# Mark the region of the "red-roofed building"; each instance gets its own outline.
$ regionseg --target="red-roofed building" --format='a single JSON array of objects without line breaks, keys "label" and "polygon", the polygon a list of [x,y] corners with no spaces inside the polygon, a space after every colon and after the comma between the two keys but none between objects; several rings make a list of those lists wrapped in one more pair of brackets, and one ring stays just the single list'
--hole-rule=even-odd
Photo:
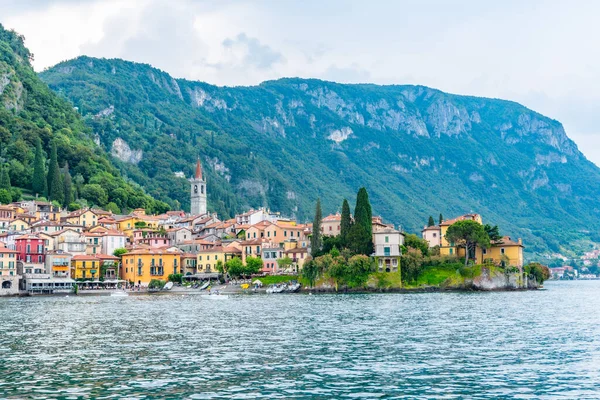
[{"label": "red-roofed building", "polygon": [[17,253],[17,260],[27,264],[44,264],[45,260],[45,251],[44,240],[37,235],[31,234],[28,234],[15,238],[15,245]]}]

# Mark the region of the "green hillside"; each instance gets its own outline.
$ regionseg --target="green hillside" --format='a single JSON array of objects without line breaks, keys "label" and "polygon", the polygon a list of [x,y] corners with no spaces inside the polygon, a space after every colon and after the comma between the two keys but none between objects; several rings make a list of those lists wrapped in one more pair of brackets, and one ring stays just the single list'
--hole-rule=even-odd
[{"label": "green hillside", "polygon": [[[7,31],[0,24],[0,157],[2,169],[8,171],[12,188],[10,198],[1,197],[2,201],[21,199],[21,194],[34,195],[34,166],[36,143],[40,140],[42,145],[41,162],[43,182],[52,166],[48,161],[51,156],[51,149],[54,144],[57,150],[57,161],[60,168],[60,179],[63,184],[67,174],[72,178],[71,192],[73,201],[79,198],[81,204],[104,206],[109,205],[117,211],[130,208],[143,207],[156,211],[167,210],[168,204],[156,201],[146,194],[138,184],[126,182],[121,176],[118,169],[114,167],[105,151],[94,142],[91,128],[86,124],[70,103],[50,90],[39,78],[30,65],[32,55],[24,45],[23,37],[12,31]],[[37,195],[44,196],[50,195],[42,190]],[[62,196],[54,200],[64,201]]]},{"label": "green hillside", "polygon": [[482,213],[485,222],[501,225],[504,234],[524,238],[530,253],[573,249],[598,236],[599,218],[600,170],[585,158],[566,135],[561,124],[513,102],[448,94],[422,86],[351,85],[304,79],[282,79],[251,87],[220,87],[178,79],[148,65],[124,61],[82,57],[59,64],[39,75],[53,90],[72,101],[107,152],[112,152],[122,173],[142,186],[154,197],[174,206],[190,207],[186,180],[175,175],[190,177],[196,157],[200,156],[208,176],[210,208],[226,216],[251,206],[265,206],[305,220],[311,217],[317,196],[322,198],[325,213],[338,211],[344,197],[351,198],[359,186],[367,186],[374,212],[410,231],[419,232],[430,215],[451,217],[472,211]]}]

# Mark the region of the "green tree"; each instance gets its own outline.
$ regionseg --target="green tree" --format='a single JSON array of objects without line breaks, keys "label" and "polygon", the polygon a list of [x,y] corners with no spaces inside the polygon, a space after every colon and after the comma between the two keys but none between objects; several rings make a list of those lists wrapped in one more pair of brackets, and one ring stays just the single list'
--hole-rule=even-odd
[{"label": "green tree", "polygon": [[352,223],[349,204],[346,198],[343,200],[342,209],[340,227],[340,239],[342,247],[347,247],[348,236]]},{"label": "green tree", "polygon": [[238,277],[242,275],[245,271],[245,269],[241,259],[238,257],[234,257],[226,262],[225,266],[226,268],[226,272],[232,277]]},{"label": "green tree", "polygon": [[10,192],[6,189],[0,189],[0,203],[3,204],[7,204],[11,202],[12,201],[12,197]]},{"label": "green tree", "polygon": [[349,259],[346,271],[346,281],[350,287],[364,287],[366,284],[370,273],[374,271],[374,266],[373,261],[370,257],[363,255],[355,255]]},{"label": "green tree", "polygon": [[308,281],[310,287],[314,287],[314,284],[319,274],[319,268],[314,260],[308,260],[304,265],[302,269],[302,277],[307,281]]},{"label": "green tree", "polygon": [[551,277],[551,273],[548,267],[541,264],[537,262],[533,262],[522,268],[529,276],[534,278],[540,284]]},{"label": "green tree", "polygon": [[11,183],[8,168],[3,166],[1,169],[0,176],[0,188],[8,190],[10,193],[11,187]]},{"label": "green tree", "polygon": [[108,200],[108,196],[105,190],[98,184],[87,184],[82,187],[80,194],[81,198],[87,200],[90,204],[94,204],[100,206],[104,206]]},{"label": "green tree", "polygon": [[322,247],[322,235],[321,231],[322,217],[322,212],[321,207],[320,198],[318,198],[316,203],[315,216],[313,221],[313,225],[311,239],[311,254],[314,259],[320,252]]},{"label": "green tree", "polygon": [[64,188],[61,174],[57,158],[57,149],[56,143],[57,142],[53,141],[52,145],[50,161],[48,171],[48,181],[47,185],[48,191],[48,198],[53,201],[58,201],[56,202],[62,203],[64,199]]},{"label": "green tree", "polygon": [[372,234],[372,212],[366,188],[362,187],[358,191],[354,217],[354,223],[353,223],[348,236],[348,248],[356,254],[371,255],[373,251]]},{"label": "green tree", "polygon": [[424,259],[422,254],[419,249],[408,249],[410,250],[402,254],[400,262],[401,268],[401,281],[404,283],[415,283],[423,270]]},{"label": "green tree", "polygon": [[336,291],[338,290],[339,286],[345,284],[348,273],[347,272],[347,262],[345,258],[341,256],[339,256],[332,259],[332,261],[327,270],[327,274],[334,280],[335,284]]},{"label": "green tree", "polygon": [[115,214],[120,214],[121,211],[117,204],[113,202],[109,202],[105,207],[105,210],[109,211]]},{"label": "green tree", "polygon": [[287,270],[292,264],[293,262],[291,258],[287,256],[277,260],[277,262],[279,269],[283,270]]},{"label": "green tree", "polygon": [[218,260],[215,266],[215,268],[220,274],[224,274],[225,272],[225,268],[222,260]]},{"label": "green tree", "polygon": [[73,198],[72,179],[69,170],[69,166],[66,162],[63,169],[63,186],[64,190],[63,205],[66,209],[71,202],[73,202]]},{"label": "green tree", "polygon": [[45,196],[47,189],[47,185],[45,169],[45,161],[42,149],[41,143],[41,139],[38,137],[36,140],[36,148],[34,162],[34,168],[32,180],[32,192],[36,195]]},{"label": "green tree", "polygon": [[497,225],[493,226],[489,225],[490,224],[485,224],[484,227],[485,232],[487,233],[489,237],[491,242],[497,242],[499,241],[503,238],[500,234],[499,229]]},{"label": "green tree", "polygon": [[118,248],[114,250],[113,255],[116,257],[121,257],[122,255],[127,253],[129,251],[125,248]]},{"label": "green tree", "polygon": [[421,253],[425,256],[429,255],[429,243],[425,240],[421,238],[414,234],[406,234],[404,244],[408,248],[417,249],[421,251]]},{"label": "green tree", "polygon": [[443,221],[443,216],[440,212],[439,217],[439,224],[441,225]]},{"label": "green tree", "polygon": [[250,275],[259,273],[263,267],[263,263],[261,258],[257,257],[248,256],[246,259],[246,265],[244,269],[244,274],[246,275]]},{"label": "green tree", "polygon": [[435,224],[435,220],[434,222],[433,216],[430,215],[429,218],[428,223],[428,227],[434,226]]},{"label": "green tree", "polygon": [[453,243],[457,246],[465,248],[465,266],[467,266],[469,258],[474,255],[478,246],[486,249],[490,247],[490,239],[483,226],[476,221],[468,220],[464,220],[453,223],[447,230],[445,237],[448,242]]}]

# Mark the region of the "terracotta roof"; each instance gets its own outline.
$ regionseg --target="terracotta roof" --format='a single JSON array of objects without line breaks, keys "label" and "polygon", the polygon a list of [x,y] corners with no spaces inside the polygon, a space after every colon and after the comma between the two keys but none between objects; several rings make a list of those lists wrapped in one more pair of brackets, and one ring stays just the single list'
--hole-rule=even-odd
[{"label": "terracotta roof", "polygon": [[113,255],[103,254],[96,254],[96,257],[103,260],[119,260],[120,258]]},{"label": "terracotta roof", "polygon": [[422,231],[431,230],[441,230],[441,227],[436,225],[432,226],[428,226],[424,227]]},{"label": "terracotta roof", "polygon": [[14,239],[16,240],[33,239],[40,239],[40,237],[36,234],[27,234],[20,236]]},{"label": "terracotta roof", "polygon": [[0,253],[15,253],[16,255],[17,251],[18,250],[13,250],[3,247],[1,248],[0,249]]},{"label": "terracotta roof", "polygon": [[341,221],[341,215],[338,213],[334,214],[331,214],[321,220],[323,221],[327,221],[331,222],[336,221]]},{"label": "terracotta roof", "polygon": [[183,251],[177,248],[173,247],[151,248],[145,248],[140,247],[136,248],[133,248],[123,255],[132,255],[141,254],[139,255],[148,254],[153,254],[160,255],[169,254],[167,255],[174,254],[183,254]]},{"label": "terracotta roof", "polygon": [[122,236],[126,237],[127,235],[120,231],[112,229],[113,230],[109,230],[102,232],[103,237],[104,236]]},{"label": "terracotta roof", "polygon": [[222,246],[216,246],[210,249],[205,249],[198,251],[199,254],[202,253],[222,252],[223,252],[223,250]]},{"label": "terracotta roof", "polygon": [[271,222],[267,221],[261,221],[251,226],[250,228],[255,228],[259,230],[263,230],[272,225],[273,225]]},{"label": "terracotta roof", "polygon": [[477,214],[466,214],[449,220],[445,220],[439,225],[442,226],[448,226],[453,224],[456,222],[466,220],[476,220],[479,215]]},{"label": "terracotta roof", "polygon": [[304,253],[308,252],[308,249],[304,247],[300,247],[300,248],[289,249],[284,251],[285,254],[290,253]]},{"label": "terracotta roof", "polygon": [[99,261],[101,260],[92,255],[77,255],[72,257],[72,261],[88,261],[86,260],[93,261]]},{"label": "terracotta roof", "polygon": [[508,236],[505,236],[500,240],[492,243],[492,245],[499,247],[504,247],[517,246],[524,247],[523,244],[513,240]]}]

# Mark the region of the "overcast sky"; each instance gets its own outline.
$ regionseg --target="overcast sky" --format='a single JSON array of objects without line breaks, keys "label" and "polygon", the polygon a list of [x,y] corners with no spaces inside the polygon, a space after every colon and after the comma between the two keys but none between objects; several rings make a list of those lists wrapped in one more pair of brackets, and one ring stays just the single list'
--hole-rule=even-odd
[{"label": "overcast sky", "polygon": [[34,66],[37,71],[82,54],[98,57],[115,57],[151,64],[175,76],[222,85],[250,85],[285,76],[313,77],[341,82],[369,82],[383,84],[421,84],[449,92],[514,100],[563,123],[568,134],[589,159],[600,165],[600,38],[600,1],[514,1],[374,0],[364,1],[342,0],[261,0],[0,0],[0,23],[25,35],[27,45],[35,56]]}]

